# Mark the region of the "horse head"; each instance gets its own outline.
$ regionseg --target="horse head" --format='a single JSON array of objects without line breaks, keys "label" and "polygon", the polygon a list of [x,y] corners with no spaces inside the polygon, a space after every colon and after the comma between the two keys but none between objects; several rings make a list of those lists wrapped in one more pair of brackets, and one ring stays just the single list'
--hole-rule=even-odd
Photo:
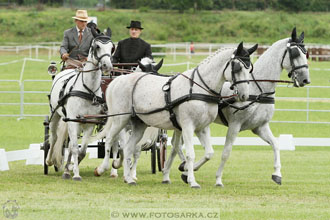
[{"label": "horse head", "polygon": [[289,72],[288,75],[293,81],[295,87],[302,87],[306,85],[306,84],[310,84],[310,79],[308,65],[308,52],[305,47],[304,42],[304,33],[303,31],[297,39],[296,27],[292,30],[291,37],[288,41],[287,46],[282,59],[281,66]]},{"label": "horse head", "polygon": [[157,74],[159,69],[160,69],[163,63],[163,59],[161,59],[161,61],[157,64],[151,59],[147,57],[144,58],[140,60],[142,61],[138,61],[139,67],[142,71],[143,72],[149,72]]},{"label": "horse head", "polygon": [[257,44],[252,47],[248,49],[243,47],[243,42],[241,42],[238,46],[237,48],[234,52],[231,58],[228,62],[224,70],[224,75],[225,79],[231,82],[231,87],[230,87],[233,91],[235,88],[235,94],[237,94],[240,101],[245,101],[248,99],[249,95],[249,73],[252,66],[250,58],[250,55],[256,50],[258,46]]},{"label": "horse head", "polygon": [[109,74],[111,69],[113,68],[112,61],[111,63],[112,53],[113,48],[114,50],[114,45],[111,39],[111,30],[109,27],[106,35],[97,33],[97,31],[93,28],[91,28],[92,33],[94,37],[94,38],[91,44],[89,55],[90,60],[94,65],[99,67],[104,74]]}]

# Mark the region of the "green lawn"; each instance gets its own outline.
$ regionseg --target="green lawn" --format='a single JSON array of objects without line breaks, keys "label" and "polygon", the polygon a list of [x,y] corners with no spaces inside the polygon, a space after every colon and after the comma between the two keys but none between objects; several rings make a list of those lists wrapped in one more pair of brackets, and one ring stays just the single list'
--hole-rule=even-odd
[{"label": "green lawn", "polygon": [[[10,171],[0,172],[0,206],[8,200],[16,200],[20,207],[17,219],[109,219],[111,211],[117,211],[127,207],[132,211],[138,211],[145,207],[155,211],[163,210],[190,211],[206,210],[219,211],[222,219],[328,219],[330,215],[330,188],[329,183],[330,149],[326,147],[297,147],[295,152],[281,151],[283,181],[281,187],[271,181],[271,175],[273,171],[273,153],[270,147],[234,146],[231,157],[226,166],[223,178],[225,188],[215,188],[215,173],[220,162],[222,146],[214,146],[215,152],[214,157],[196,173],[196,179],[201,185],[203,189],[197,190],[191,189],[180,180],[180,173],[177,169],[180,162],[177,158],[173,166],[171,178],[172,185],[161,185],[162,176],[160,172],[153,176],[150,171],[150,153],[142,153],[138,168],[138,185],[134,187],[127,186],[122,179],[122,169],[119,170],[119,179],[109,179],[109,173],[99,178],[93,177],[93,169],[102,162],[97,159],[85,159],[80,166],[82,182],[65,181],[61,179],[61,173],[55,173],[51,168],[49,176],[44,176],[42,166],[26,166],[24,161],[10,162]],[[43,141],[43,117],[28,117],[19,121],[13,117],[0,117],[0,147],[8,151],[28,148],[30,143],[39,143]],[[320,124],[293,124],[271,123],[271,127],[276,138],[281,134],[291,134],[295,137],[329,137],[330,125]],[[50,79],[46,72],[48,64],[29,61],[26,66],[23,79]],[[22,63],[0,66],[0,80],[6,79],[19,80]],[[285,88],[278,88],[277,97],[306,97],[306,89]],[[312,85],[329,85],[329,71],[311,71]],[[305,120],[306,113],[276,112],[273,120]],[[276,108],[306,108],[306,102],[277,101]],[[175,62],[171,57],[165,57],[165,63],[176,63],[188,61],[199,63],[204,57],[177,57]],[[33,91],[37,90],[48,91],[50,86],[50,81],[46,83],[29,83],[25,85],[26,90]],[[221,125],[211,124],[211,136],[224,136],[227,129]],[[48,114],[48,106],[35,107],[25,106],[25,112],[32,113]],[[26,95],[25,102],[48,102],[45,94],[38,95]],[[0,102],[18,102],[20,97],[14,94],[8,95],[1,94]],[[0,91],[14,91],[19,89],[18,84],[0,83]],[[19,108],[15,106],[5,107],[0,107],[0,114],[19,113]],[[185,71],[186,65],[176,67],[162,67],[162,73]],[[310,92],[311,97],[328,97],[329,92],[319,89],[315,89]],[[316,102],[311,104],[310,108],[321,109],[329,109],[329,102]],[[312,120],[329,121],[329,115],[318,114],[310,114]],[[311,68],[329,68],[329,63],[321,63],[311,62]],[[196,160],[203,156],[203,151],[200,147],[196,147]],[[254,136],[250,131],[240,132],[240,137]],[[14,55],[9,59],[7,55],[5,61],[1,58],[1,63],[21,58]],[[5,218],[0,211],[0,220]],[[281,76],[286,80],[286,73]]]},{"label": "green lawn", "polygon": [[[180,173],[177,169],[179,162],[178,158],[174,163],[171,175],[172,185],[161,185],[162,176],[159,172],[154,175],[150,173],[150,153],[142,153],[138,169],[138,185],[132,187],[123,183],[121,168],[118,179],[111,179],[108,172],[99,178],[93,176],[93,169],[100,164],[101,160],[95,159],[85,159],[80,166],[82,182],[65,181],[61,179],[61,173],[55,173],[51,168],[49,176],[44,176],[42,166],[26,166],[23,161],[10,163],[10,171],[0,172],[0,203],[15,199],[20,207],[18,219],[109,219],[110,211],[117,211],[127,207],[132,211],[148,208],[152,211],[163,210],[171,211],[175,210],[180,212],[186,210],[195,211],[207,209],[219,210],[221,214],[221,219],[315,219],[328,219],[330,215],[330,190],[329,181],[330,151],[326,148],[319,148],[297,147],[295,152],[281,151],[283,181],[281,187],[271,181],[273,154],[269,147],[251,147],[235,146],[226,167],[223,178],[224,188],[215,187],[215,174],[220,160],[222,147],[215,146],[214,158],[205,165],[196,174],[196,180],[200,183],[202,188],[198,190],[191,189],[180,180]],[[203,153],[202,148],[196,147],[197,158],[201,157]]]}]

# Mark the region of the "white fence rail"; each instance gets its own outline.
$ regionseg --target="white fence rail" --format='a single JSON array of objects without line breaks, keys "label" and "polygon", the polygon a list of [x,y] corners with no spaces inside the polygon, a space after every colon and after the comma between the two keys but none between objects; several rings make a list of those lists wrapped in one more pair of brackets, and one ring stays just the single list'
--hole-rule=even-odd
[{"label": "white fence rail", "polygon": [[[54,56],[59,59],[59,49],[62,42],[41,42],[37,44],[21,45],[14,45],[0,46],[0,52],[13,52],[17,54],[22,53],[20,52],[28,51],[29,57],[39,59],[39,55],[41,50],[46,50],[48,54],[48,59],[51,60]],[[164,56],[168,55],[173,56],[173,59],[176,60],[176,56],[183,55],[187,56],[191,56],[190,49],[190,42],[183,42],[181,43],[177,43],[157,44],[151,45],[153,52],[153,56]],[[194,44],[195,51],[194,55],[210,55],[215,51],[220,48],[236,47],[238,44],[232,44],[198,43]],[[330,51],[330,45],[323,45],[307,44],[306,47],[307,49],[312,48],[328,50]],[[310,54],[310,58],[323,58],[330,59],[330,53],[322,54],[318,52],[315,54]],[[271,45],[259,45],[259,49],[266,49]],[[253,46],[253,44],[246,43],[246,47]],[[256,54],[253,56],[257,56],[261,54]]]},{"label": "white fence rail", "polygon": [[[276,100],[290,100],[303,102],[307,103],[305,108],[293,109],[285,108],[287,109],[275,109],[275,111],[298,112],[303,112],[307,114],[305,120],[289,121],[283,120],[273,121],[271,122],[278,123],[303,123],[330,124],[330,117],[328,117],[328,120],[322,121],[310,121],[310,115],[312,112],[329,113],[330,116],[330,93],[326,93],[329,95],[327,98],[322,98],[310,97],[310,90],[317,89],[330,89],[330,86],[307,86],[303,88],[299,88],[302,90],[306,90],[306,97],[276,97]],[[18,94],[20,98],[19,97],[20,102],[14,102],[8,103],[0,102],[0,106],[10,106],[14,105],[19,106],[20,112],[19,114],[0,114],[0,117],[16,117],[20,118],[29,117],[37,117],[44,116],[44,114],[26,114],[24,110],[25,106],[37,105],[38,106],[44,106],[49,105],[46,101],[45,103],[29,102],[25,102],[25,94],[45,94],[43,95],[49,94],[49,91],[25,91],[25,83],[33,83],[37,82],[46,83],[50,83],[52,80],[21,80],[23,81],[15,80],[0,80],[0,84],[3,83],[13,83],[18,85],[19,90],[13,91],[0,91],[0,94]],[[318,102],[320,101],[329,103],[329,109],[318,109],[310,108],[310,104],[313,102]],[[279,89],[282,87],[288,87],[283,85],[278,85]]]}]

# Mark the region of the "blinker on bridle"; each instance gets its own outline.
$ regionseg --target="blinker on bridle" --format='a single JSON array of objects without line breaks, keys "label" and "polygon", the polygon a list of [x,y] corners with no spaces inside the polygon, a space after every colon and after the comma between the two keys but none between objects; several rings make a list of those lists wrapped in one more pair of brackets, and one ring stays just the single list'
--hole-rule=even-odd
[{"label": "blinker on bridle", "polygon": [[[229,65],[230,62],[231,64],[231,70],[232,82],[233,82],[229,89],[233,90],[236,85],[242,83],[248,83],[249,85],[249,80],[236,80],[235,74],[240,72],[242,68],[240,64],[238,63],[242,63],[247,70],[250,66],[251,62],[249,57],[238,56],[233,54],[230,61],[227,64],[223,72],[223,74]],[[240,61],[239,62],[235,62],[234,60],[236,59]]]},{"label": "blinker on bridle", "polygon": [[[113,42],[112,42],[110,37],[105,35],[102,35],[95,37],[93,42],[92,49],[93,51],[92,52],[94,57],[97,61],[98,64],[102,58],[106,56],[109,56],[111,59],[111,54],[107,53],[106,53],[99,57],[97,55],[97,50],[96,52],[97,46],[95,43],[96,41],[101,43],[104,44],[108,44],[110,41],[114,46]],[[113,46],[111,53],[113,52],[114,48]]]},{"label": "blinker on bridle", "polygon": [[[281,66],[283,70],[283,65],[284,59],[287,53],[289,54],[290,63],[292,68],[288,75],[289,78],[292,78],[292,75],[295,79],[296,72],[295,71],[302,68],[308,68],[308,65],[306,64],[298,66],[295,66],[294,61],[294,59],[298,58],[300,55],[299,49],[301,50],[303,54],[306,54],[306,58],[308,59],[309,55],[307,50],[305,48],[303,43],[298,43],[290,41],[289,42],[287,45],[287,48],[284,53],[282,58],[281,65]],[[297,46],[293,48],[292,48],[293,46]]]}]

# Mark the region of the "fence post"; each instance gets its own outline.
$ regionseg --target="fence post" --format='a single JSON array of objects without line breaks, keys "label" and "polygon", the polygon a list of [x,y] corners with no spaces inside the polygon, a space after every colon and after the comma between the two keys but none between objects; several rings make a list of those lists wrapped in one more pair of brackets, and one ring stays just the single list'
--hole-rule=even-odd
[{"label": "fence post", "polygon": [[39,46],[37,44],[35,47],[36,59],[38,59],[38,50]]},{"label": "fence post", "polygon": [[23,119],[24,113],[24,82],[23,80],[20,86],[20,118],[17,119],[19,120]]},{"label": "fence post", "polygon": [[51,51],[52,53],[51,49],[52,49],[50,45],[48,48],[48,59],[51,60]]},{"label": "fence post", "polygon": [[176,45],[174,45],[173,50],[173,60],[176,61]]},{"label": "fence post", "polygon": [[32,45],[30,43],[29,48],[29,57],[32,58]]},{"label": "fence post", "polygon": [[0,149],[0,171],[4,171],[9,170],[9,167],[6,155],[5,149]]}]

